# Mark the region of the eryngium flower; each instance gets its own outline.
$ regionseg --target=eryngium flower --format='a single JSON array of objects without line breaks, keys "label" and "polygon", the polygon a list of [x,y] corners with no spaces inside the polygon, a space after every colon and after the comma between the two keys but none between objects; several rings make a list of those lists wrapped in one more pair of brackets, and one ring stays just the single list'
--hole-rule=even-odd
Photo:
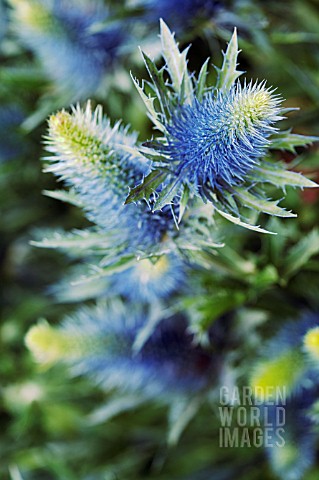
[{"label": "eryngium flower", "polygon": [[228,92],[209,92],[202,102],[195,100],[192,106],[183,106],[168,126],[168,146],[166,150],[175,166],[173,171],[196,193],[202,193],[202,189],[209,188],[222,190],[230,185],[235,185],[244,181],[245,174],[257,165],[269,146],[268,137],[275,132],[274,123],[281,119],[280,112],[280,98],[262,83],[251,83],[242,87],[238,81]]},{"label": "eryngium flower", "polygon": [[[196,196],[201,196],[204,201],[212,204],[211,212],[217,212],[229,221],[241,226],[265,233],[266,231],[253,223],[247,208],[270,215],[289,217],[297,215],[278,206],[279,200],[269,200],[266,183],[274,184],[285,191],[285,186],[316,187],[315,183],[299,174],[289,171],[283,163],[272,161],[271,149],[284,149],[294,152],[295,146],[304,146],[319,139],[315,137],[292,134],[290,130],[277,131],[276,123],[289,109],[281,108],[281,98],[263,83],[239,83],[238,78],[243,72],[237,70],[237,58],[238,54],[237,35],[235,30],[224,56],[222,68],[217,68],[218,74],[215,85],[208,85],[208,60],[203,64],[198,77],[188,71],[187,58],[188,48],[181,52],[167,25],[161,20],[161,41],[164,66],[158,69],[154,62],[143,52],[143,57],[152,82],[141,83],[134,79],[134,83],[160,136],[145,144],[144,155],[152,160],[152,172],[143,182],[132,189],[126,200],[127,204],[152,195],[156,197],[154,211],[160,210],[166,205],[173,204],[185,210],[185,205]],[[146,90],[146,85],[150,86],[151,94]]]},{"label": "eryngium flower", "polygon": [[49,132],[46,138],[47,148],[53,155],[45,158],[51,162],[45,170],[55,174],[65,181],[73,190],[78,202],[86,212],[87,217],[98,226],[108,232],[118,235],[118,242],[125,245],[133,250],[146,245],[156,245],[161,239],[167,229],[173,226],[169,209],[154,215],[145,202],[138,205],[123,206],[124,200],[130,184],[138,182],[148,170],[148,165],[126,152],[125,148],[135,146],[137,135],[128,133],[127,128],[122,128],[119,122],[112,128],[109,120],[104,117],[100,105],[93,113],[89,101],[84,111],[79,107],[73,108],[71,114],[65,111],[61,111],[51,117],[49,121]]},{"label": "eryngium flower", "polygon": [[197,391],[211,385],[216,377],[217,367],[214,356],[192,342],[193,338],[187,331],[187,322],[177,317],[162,321],[137,352],[133,347],[138,333],[145,323],[145,315],[131,309],[128,316],[123,304],[113,304],[112,306],[81,309],[77,314],[66,319],[61,327],[55,328],[43,321],[31,328],[26,337],[26,344],[40,363],[48,366],[61,361],[71,366],[74,375],[87,375],[108,389],[115,388],[132,391],[138,390],[147,396],[156,396],[162,393],[166,396],[172,391]]},{"label": "eryngium flower", "polygon": [[118,56],[119,49],[126,37],[122,28],[118,25],[113,23],[98,31],[94,31],[94,26],[108,20],[109,13],[99,0],[88,1],[84,0],[10,0],[14,9],[12,17],[14,26],[17,33],[28,47],[32,49],[41,62],[48,75],[55,83],[57,90],[64,93],[68,92],[68,101],[74,101],[85,97],[94,92],[104,75]]}]

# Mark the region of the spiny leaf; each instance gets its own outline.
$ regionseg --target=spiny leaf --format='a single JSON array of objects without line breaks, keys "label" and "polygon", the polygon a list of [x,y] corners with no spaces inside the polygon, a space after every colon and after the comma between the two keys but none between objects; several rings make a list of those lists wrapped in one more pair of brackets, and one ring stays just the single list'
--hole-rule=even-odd
[{"label": "spiny leaf", "polygon": [[271,201],[264,199],[260,198],[241,188],[234,187],[232,190],[235,192],[235,195],[245,202],[245,205],[259,211],[270,215],[284,217],[296,217],[297,215],[280,207],[277,205],[278,201]]},{"label": "spiny leaf", "polygon": [[54,232],[51,237],[44,238],[40,241],[30,241],[31,245],[43,248],[56,248],[72,250],[86,250],[92,248],[96,249],[100,251],[109,248],[112,244],[112,240],[109,235],[88,230],[75,230],[71,232]]},{"label": "spiny leaf", "polygon": [[193,95],[192,83],[187,71],[187,61],[186,59],[188,48],[181,53],[178,48],[178,45],[175,41],[174,36],[162,19],[160,21],[160,35],[162,47],[162,53],[166,63],[167,69],[171,77],[174,90],[178,93],[181,99],[181,90],[182,82],[184,82],[185,98],[187,103],[192,103]]},{"label": "spiny leaf", "polygon": [[159,192],[153,211],[161,210],[165,205],[167,205],[171,204],[173,199],[177,195],[180,188],[180,181],[178,177],[177,179],[172,182],[165,187],[163,188],[161,192]]},{"label": "spiny leaf", "polygon": [[[162,308],[154,302],[152,306],[148,319],[138,332],[134,341],[132,348],[132,350],[135,355],[139,353],[149,339],[151,337],[160,321],[164,320],[164,316]],[[166,317],[171,315],[168,311]]]},{"label": "spiny leaf", "polygon": [[63,190],[56,190],[52,191],[44,190],[42,193],[48,197],[56,199],[82,208],[84,207],[83,203],[78,197],[75,191],[71,189],[69,191]]},{"label": "spiny leaf", "polygon": [[310,188],[319,187],[316,183],[309,179],[305,177],[301,174],[281,168],[276,168],[270,164],[266,165],[264,161],[262,168],[261,166],[255,167],[254,171],[251,177],[261,182],[268,182],[280,187],[290,186],[294,186],[302,188]]},{"label": "spiny leaf", "polygon": [[148,200],[153,193],[155,192],[158,187],[164,180],[167,174],[167,172],[159,170],[154,170],[148,175],[144,178],[141,184],[131,189],[130,193],[125,201],[125,205],[134,202],[145,199]]},{"label": "spiny leaf", "polygon": [[137,90],[141,97],[148,111],[151,120],[157,128],[159,130],[163,132],[163,134],[166,130],[163,124],[160,122],[158,113],[156,111],[154,105],[155,97],[151,97],[145,94],[144,89],[144,82],[142,82],[142,86],[140,86],[138,80],[131,75],[131,77]]},{"label": "spiny leaf", "polygon": [[278,235],[274,232],[268,231],[258,226],[250,224],[243,222],[240,218],[236,217],[234,217],[228,213],[216,208],[216,205],[215,207],[216,211],[223,217],[233,223],[237,225],[260,233],[265,233],[274,235]]},{"label": "spiny leaf", "polygon": [[319,137],[312,136],[308,136],[296,134],[291,133],[291,129],[284,131],[274,134],[270,140],[270,149],[280,149],[289,151],[293,153],[295,152],[295,147],[305,146],[313,143],[314,142],[319,141]]},{"label": "spiny leaf", "polygon": [[153,82],[162,110],[163,114],[167,116],[167,106],[168,102],[167,95],[167,87],[165,84],[163,76],[163,70],[158,70],[154,62],[149,58],[145,52],[141,52],[148,72]]},{"label": "spiny leaf", "polygon": [[196,88],[196,96],[198,100],[198,101],[202,101],[204,93],[205,93],[206,81],[208,67],[209,57],[202,66],[198,77]]},{"label": "spiny leaf", "polygon": [[237,58],[240,51],[238,50],[237,33],[236,27],[227,48],[226,53],[223,53],[224,58],[222,68],[216,68],[218,72],[218,78],[216,88],[225,92],[229,90],[239,76],[245,72],[236,70],[237,65]]},{"label": "spiny leaf", "polygon": [[188,203],[190,191],[189,192],[189,187],[185,184],[183,188],[183,191],[181,195],[179,212],[178,223],[179,224],[180,224],[186,209],[186,207]]}]

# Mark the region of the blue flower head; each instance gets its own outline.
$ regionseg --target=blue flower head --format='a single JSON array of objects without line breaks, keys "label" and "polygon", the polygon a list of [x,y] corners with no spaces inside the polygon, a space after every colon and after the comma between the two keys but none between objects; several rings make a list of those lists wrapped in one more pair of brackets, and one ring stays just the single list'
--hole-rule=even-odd
[{"label": "blue flower head", "polygon": [[125,39],[126,35],[121,27],[114,23],[98,31],[94,31],[95,25],[106,21],[109,17],[109,13],[99,0],[90,1],[58,0],[10,0],[14,8],[13,17],[15,28],[18,34],[28,47],[32,49],[39,59],[50,78],[54,81],[57,89],[61,94],[67,92],[71,101],[85,97],[94,92],[103,77],[119,54],[119,50]]},{"label": "blue flower head", "polygon": [[[144,156],[152,160],[152,175],[161,179],[152,183],[152,177],[148,177],[131,191],[126,203],[150,197],[150,191],[156,199],[153,210],[160,210],[168,204],[178,208],[196,196],[210,203],[212,214],[216,212],[236,224],[261,232],[266,231],[251,223],[248,209],[276,216],[291,217],[296,215],[278,206],[278,201],[270,201],[265,187],[267,183],[281,187],[285,191],[285,186],[316,187],[315,183],[294,172],[287,171],[284,165],[271,160],[271,149],[286,149],[294,152],[294,147],[309,144],[318,138],[291,134],[290,130],[282,132],[278,130],[277,123],[288,110],[281,107],[282,99],[262,82],[239,83],[238,77],[243,73],[237,70],[238,47],[236,29],[225,53],[222,68],[216,68],[218,72],[216,85],[207,85],[208,61],[204,63],[197,78],[188,72],[187,61],[188,48],[180,52],[172,34],[165,23],[161,20],[161,38],[164,67],[159,70],[151,59],[143,52],[144,60],[152,82],[140,83],[134,80],[137,89],[148,111],[149,116],[160,134],[156,139],[145,144]],[[150,95],[145,90],[146,83],[151,91]]]},{"label": "blue flower head", "polygon": [[192,343],[192,336],[187,333],[187,323],[181,318],[173,318],[160,323],[138,351],[133,348],[137,335],[145,321],[144,316],[132,308],[129,313],[119,303],[106,307],[86,308],[64,321],[61,327],[55,328],[43,321],[31,328],[26,337],[26,344],[40,363],[49,366],[61,361],[70,365],[74,374],[85,374],[108,389],[115,388],[126,391],[139,391],[147,396],[167,395],[171,392],[196,391],[208,387],[214,380],[216,374],[214,356]]},{"label": "blue flower head", "polygon": [[230,186],[243,183],[246,173],[259,164],[259,161],[266,152],[269,142],[267,138],[276,131],[273,125],[282,118],[280,114],[280,98],[263,84],[251,83],[242,87],[238,81],[228,92],[217,91],[208,93],[201,103],[195,99],[192,105],[183,106],[167,126],[168,135],[167,139],[168,145],[164,150],[169,157],[177,176],[185,182],[194,193],[202,193],[205,188],[222,190]]}]

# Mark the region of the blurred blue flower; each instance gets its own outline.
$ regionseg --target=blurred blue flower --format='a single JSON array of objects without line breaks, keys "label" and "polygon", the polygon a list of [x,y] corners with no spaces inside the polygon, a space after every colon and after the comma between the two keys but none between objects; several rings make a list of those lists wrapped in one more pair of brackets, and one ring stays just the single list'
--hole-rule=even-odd
[{"label": "blurred blue flower", "polygon": [[[269,343],[264,350],[264,358],[253,375],[252,385],[254,390],[261,387],[266,393],[264,404],[260,407],[263,414],[266,419],[268,436],[271,446],[265,447],[272,466],[276,474],[284,480],[298,480],[302,478],[306,470],[313,464],[315,457],[317,436],[315,432],[315,421],[311,416],[311,408],[318,399],[319,387],[317,365],[309,361],[308,354],[312,354],[314,345],[318,338],[319,317],[317,313],[305,313],[300,319],[287,323]],[[286,398],[279,403],[266,392],[276,392],[276,388],[286,388]],[[280,425],[281,433],[284,443],[280,440],[277,445],[278,411],[279,406],[285,413],[279,418],[284,419],[284,425]],[[255,397],[259,398],[256,391]]]},{"label": "blurred blue flower", "polygon": [[32,49],[42,63],[44,68],[49,76],[55,83],[60,94],[68,92],[70,102],[85,97],[95,91],[104,75],[116,59],[120,48],[128,35],[119,23],[111,22],[103,28],[99,26],[110,18],[109,10],[98,0],[91,1],[59,0],[10,0],[14,8],[13,17],[15,30],[28,47]]},{"label": "blurred blue flower", "polygon": [[[310,388],[303,388],[283,405],[267,405],[263,407],[264,414],[266,413],[269,441],[273,436],[272,446],[266,447],[266,452],[275,473],[284,480],[299,480],[303,477],[307,469],[311,467],[315,460],[317,436],[315,430],[315,424],[310,417],[309,410],[318,397],[319,391],[317,386]],[[281,436],[284,442],[280,441],[277,446],[278,437],[277,439],[278,425],[284,423],[282,426]],[[284,409],[284,414],[278,416],[278,406]]]},{"label": "blurred blue flower", "polygon": [[192,335],[187,332],[187,322],[182,318],[176,317],[164,320],[159,323],[139,351],[133,349],[134,342],[138,333],[147,320],[142,313],[131,307],[129,314],[122,304],[113,304],[106,308],[102,306],[83,309],[65,320],[60,328],[54,328],[43,322],[32,327],[26,337],[26,343],[38,361],[45,365],[50,365],[59,361],[65,362],[71,366],[74,375],[87,375],[107,389],[115,388],[132,391],[138,390],[147,396],[167,395],[171,392],[197,391],[212,384],[216,375],[216,363],[214,356],[192,342]]}]

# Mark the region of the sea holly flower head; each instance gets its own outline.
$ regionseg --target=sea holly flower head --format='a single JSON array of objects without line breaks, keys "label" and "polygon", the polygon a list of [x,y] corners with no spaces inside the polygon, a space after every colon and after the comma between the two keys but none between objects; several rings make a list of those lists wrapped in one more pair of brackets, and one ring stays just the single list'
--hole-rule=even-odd
[{"label": "sea holly flower head", "polygon": [[237,70],[238,45],[236,29],[228,46],[221,69],[216,68],[218,72],[216,85],[207,85],[208,60],[203,65],[198,78],[188,72],[187,61],[188,48],[181,53],[172,34],[165,23],[161,20],[161,32],[162,54],[166,65],[159,70],[151,59],[143,52],[144,59],[151,81],[140,84],[134,79],[136,87],[160,136],[145,144],[142,153],[152,161],[152,172],[141,184],[132,189],[127,199],[127,203],[150,197],[150,191],[155,200],[153,210],[161,209],[168,204],[185,209],[188,201],[195,196],[213,205],[212,212],[216,211],[229,220],[244,227],[264,232],[261,228],[251,223],[246,207],[266,214],[287,217],[296,216],[278,206],[278,201],[270,201],[264,187],[268,183],[281,187],[284,191],[286,186],[315,187],[315,183],[294,172],[288,171],[284,165],[271,159],[271,149],[283,149],[294,151],[294,147],[309,144],[318,138],[293,134],[289,131],[279,132],[277,124],[289,110],[282,107],[282,100],[272,87],[267,87],[265,82],[241,82],[237,79],[243,72]]},{"label": "sea holly flower head", "polygon": [[182,106],[178,113],[167,127],[168,133],[168,146],[164,150],[169,156],[177,176],[181,178],[194,193],[204,194],[204,189],[209,188],[222,191],[229,186],[242,183],[246,173],[250,171],[266,151],[268,144],[268,137],[276,131],[272,124],[281,119],[279,106],[280,100],[276,95],[261,82],[242,87],[238,81],[227,94],[220,92],[209,92],[201,103],[195,99],[192,105]]}]

